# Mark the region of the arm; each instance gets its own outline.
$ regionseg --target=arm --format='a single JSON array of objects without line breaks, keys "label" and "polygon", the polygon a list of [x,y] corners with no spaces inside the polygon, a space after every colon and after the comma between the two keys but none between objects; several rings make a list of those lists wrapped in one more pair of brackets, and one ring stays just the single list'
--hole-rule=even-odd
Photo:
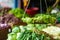
[{"label": "arm", "polygon": [[53,7],[54,9],[59,2],[59,0],[55,0],[57,1],[53,4],[52,9]]}]

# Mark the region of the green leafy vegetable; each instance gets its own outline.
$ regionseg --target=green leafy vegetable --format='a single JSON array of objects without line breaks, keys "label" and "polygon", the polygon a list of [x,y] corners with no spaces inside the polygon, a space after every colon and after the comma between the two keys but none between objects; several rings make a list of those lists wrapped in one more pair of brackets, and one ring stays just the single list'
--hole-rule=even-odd
[{"label": "green leafy vegetable", "polygon": [[50,15],[44,14],[38,14],[40,15],[35,15],[35,17],[31,18],[30,17],[22,18],[22,21],[28,23],[26,24],[33,23],[40,23],[45,24],[43,23],[48,24],[54,24],[56,20],[56,18]]},{"label": "green leafy vegetable", "polygon": [[16,40],[16,36],[18,36],[14,33],[10,33],[9,35],[8,33],[8,39],[6,40]]},{"label": "green leafy vegetable", "polygon": [[20,31],[19,27],[14,27],[12,30],[13,33],[17,33],[20,32]]},{"label": "green leafy vegetable", "polygon": [[[43,28],[47,28],[46,27],[45,23],[44,25],[40,24],[28,24],[27,26],[23,26],[15,27],[13,28],[11,33],[8,34],[8,39],[6,40],[50,40],[50,37],[43,33],[42,33],[37,34],[39,33],[35,30],[41,31]],[[20,28],[19,29],[19,27],[20,27]],[[42,29],[41,30],[41,28],[42,28]]]},{"label": "green leafy vegetable", "polygon": [[29,16],[25,13],[27,15],[24,15],[24,12],[22,9],[16,8],[17,9],[13,9],[8,12],[10,13],[17,17],[18,18],[22,18],[23,16],[23,14],[26,18],[27,17]]}]

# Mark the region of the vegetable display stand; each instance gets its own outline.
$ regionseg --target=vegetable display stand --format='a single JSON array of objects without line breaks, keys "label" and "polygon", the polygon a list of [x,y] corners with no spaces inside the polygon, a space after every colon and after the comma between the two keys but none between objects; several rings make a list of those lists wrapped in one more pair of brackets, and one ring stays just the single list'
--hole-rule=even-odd
[{"label": "vegetable display stand", "polygon": [[[55,33],[57,33],[56,28],[59,30],[58,32],[59,34],[57,34],[57,35],[60,35],[60,28],[55,27],[55,25],[53,25],[53,24],[55,24],[55,21],[56,21],[56,17],[53,16],[49,14],[40,14],[40,13],[39,14],[36,14],[39,9],[38,8],[33,8],[31,7],[31,9],[28,9],[29,3],[30,3],[30,0],[29,0],[29,2],[26,8],[25,11],[21,9],[17,8],[16,9],[13,9],[8,12],[6,14],[4,14],[5,12],[2,12],[3,13],[2,16],[0,16],[0,18],[1,20],[0,20],[0,40],[54,40],[53,36],[56,36],[56,34]],[[32,17],[29,16],[29,15],[35,15]],[[42,13],[42,9],[40,10],[41,12]],[[52,24],[52,25],[49,24]],[[52,36],[53,33],[53,36]],[[26,12],[28,12],[26,13]],[[11,32],[9,33],[9,32]],[[17,0],[16,0],[17,1]],[[41,0],[40,0],[41,1]],[[41,6],[41,5],[40,5]],[[1,18],[2,18],[2,19]],[[53,26],[52,25],[53,25]],[[49,28],[50,28],[50,29]],[[11,30],[12,29],[12,30]],[[51,34],[50,34],[51,33]]]}]

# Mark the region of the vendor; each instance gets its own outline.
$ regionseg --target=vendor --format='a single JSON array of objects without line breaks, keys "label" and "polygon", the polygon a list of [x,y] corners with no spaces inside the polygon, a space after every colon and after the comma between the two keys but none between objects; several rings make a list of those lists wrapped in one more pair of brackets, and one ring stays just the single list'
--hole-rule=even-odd
[{"label": "vendor", "polygon": [[[50,12],[52,9],[56,8],[57,5],[60,5],[60,0],[47,0],[47,5],[48,5],[47,11]],[[51,8],[49,8],[50,6]],[[53,8],[51,9],[51,8]],[[52,2],[51,2],[52,1]]]},{"label": "vendor", "polygon": [[[46,12],[46,8],[47,10],[45,0],[37,0],[36,1],[34,0],[30,0],[29,8],[32,7],[37,7],[41,10],[38,11],[43,10],[41,11]],[[46,0],[47,4],[47,7],[51,6],[53,8],[57,7],[56,6],[59,2],[59,0]],[[40,6],[40,1],[41,1],[41,4],[43,5]],[[41,8],[40,9],[41,6],[43,7]]]}]

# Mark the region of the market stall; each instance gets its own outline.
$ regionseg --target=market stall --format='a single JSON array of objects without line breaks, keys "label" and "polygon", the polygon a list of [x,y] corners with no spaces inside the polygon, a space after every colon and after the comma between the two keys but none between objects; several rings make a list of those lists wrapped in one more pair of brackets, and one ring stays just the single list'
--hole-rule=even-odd
[{"label": "market stall", "polygon": [[[32,1],[35,2],[35,3],[33,3],[31,2],[31,0],[27,0],[26,1],[24,0],[24,1],[20,1],[23,2],[24,5],[21,6],[21,5],[16,3],[17,5],[15,7],[17,7],[18,8],[4,7],[0,9],[0,40],[60,40],[60,11],[58,9],[57,10],[54,8],[54,9],[51,9],[50,7],[48,7],[48,10],[50,10],[50,11],[47,12],[47,11],[43,12],[44,10],[42,8],[44,8],[44,7],[42,7],[41,0],[39,0],[39,2],[38,5],[36,4],[35,3],[37,3],[36,1]],[[18,3],[21,3],[16,0]],[[47,1],[44,1],[44,2],[47,2]],[[29,4],[32,3],[32,5]],[[44,9],[47,10],[47,8]],[[48,5],[48,4],[45,5],[47,7],[46,5]],[[58,5],[59,7],[60,5]],[[24,6],[22,7],[22,6]],[[39,12],[39,11],[41,11]],[[40,3],[40,4],[39,4]],[[18,5],[18,6],[17,5]],[[58,8],[58,7],[57,7]],[[40,10],[41,9],[41,10]],[[51,10],[50,10],[51,9]]]}]

